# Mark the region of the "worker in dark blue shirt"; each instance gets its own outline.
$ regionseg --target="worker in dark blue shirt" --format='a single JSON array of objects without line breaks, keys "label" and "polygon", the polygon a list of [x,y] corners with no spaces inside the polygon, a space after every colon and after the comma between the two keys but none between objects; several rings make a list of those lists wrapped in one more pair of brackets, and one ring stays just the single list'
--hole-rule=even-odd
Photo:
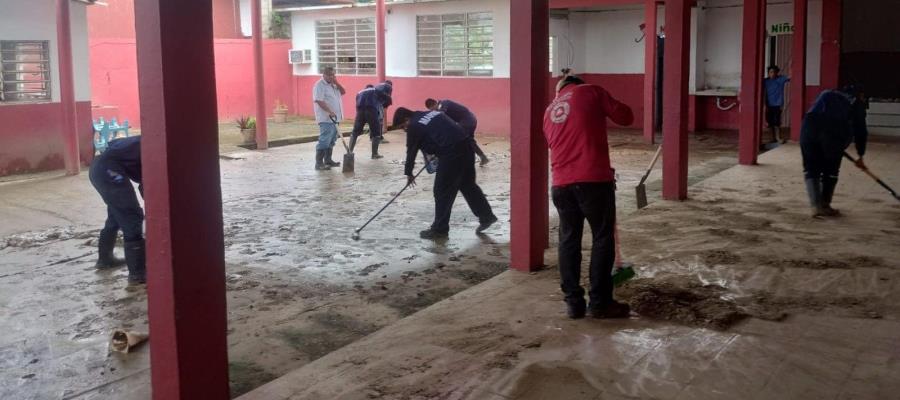
[{"label": "worker in dark blue shirt", "polygon": [[781,138],[780,128],[782,123],[782,116],[784,104],[785,84],[791,79],[780,74],[780,67],[773,65],[767,69],[768,77],[764,80],[764,84],[766,104],[766,121],[772,133],[774,140],[785,144],[786,140]]},{"label": "worker in dark blue shirt", "polygon": [[113,253],[119,229],[123,232],[124,239],[125,261],[129,270],[128,282],[129,286],[143,285],[146,281],[145,246],[143,235],[143,225],[144,213],[138,201],[132,183],[137,182],[139,191],[143,197],[141,161],[141,136],[135,136],[111,141],[107,149],[93,160],[90,168],[89,179],[107,206],[107,217],[104,228],[101,230],[98,243],[99,255],[96,267],[100,269],[114,268],[121,265],[122,261],[114,258]]},{"label": "worker in dark blue shirt", "polygon": [[384,158],[378,152],[379,145],[383,140],[383,109],[392,104],[391,94],[392,92],[391,85],[385,84],[380,84],[370,88],[368,87],[359,92],[356,97],[356,116],[350,142],[350,149],[353,153],[358,138],[362,133],[365,126],[368,125],[370,132],[370,138],[372,142],[372,159],[377,159]]},{"label": "worker in dark blue shirt", "polygon": [[479,219],[479,226],[475,233],[481,233],[498,220],[480,187],[476,184],[476,174],[474,164],[474,153],[467,134],[460,126],[444,113],[436,111],[415,112],[402,107],[396,110],[393,119],[393,126],[407,131],[407,153],[404,172],[407,177],[409,185],[415,185],[415,176],[412,172],[418,152],[438,156],[438,163],[433,191],[435,199],[435,218],[430,228],[419,233],[421,237],[427,239],[442,239],[448,237],[452,207],[458,192],[462,192],[464,198],[472,211]]},{"label": "worker in dark blue shirt", "polygon": [[866,150],[868,131],[866,125],[866,105],[861,87],[848,86],[840,90],[827,90],[820,94],[804,118],[800,138],[800,144],[803,161],[805,183],[814,218],[839,216],[840,212],[830,206],[838,179],[843,154],[851,142],[855,142],[858,158],[856,165],[862,169],[866,168],[863,158]]},{"label": "worker in dark blue shirt", "polygon": [[480,159],[480,163],[483,167],[490,161],[475,140],[475,133],[477,125],[477,119],[474,113],[461,104],[447,99],[441,100],[437,100],[430,98],[425,103],[427,109],[434,111],[439,111],[443,112],[460,125],[471,138],[471,144],[475,153]]}]

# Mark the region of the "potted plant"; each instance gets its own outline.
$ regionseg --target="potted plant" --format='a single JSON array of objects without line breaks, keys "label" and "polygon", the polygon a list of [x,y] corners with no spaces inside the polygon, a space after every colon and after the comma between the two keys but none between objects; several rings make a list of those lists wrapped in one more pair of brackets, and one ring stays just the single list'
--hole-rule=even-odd
[{"label": "potted plant", "polygon": [[236,122],[240,130],[243,140],[243,144],[251,144],[255,142],[256,138],[256,120],[252,117],[248,117],[242,116],[236,120]]},{"label": "potted plant", "polygon": [[277,98],[275,102],[275,107],[273,113],[273,118],[275,123],[287,123],[287,113],[288,109],[286,105],[279,100]]}]

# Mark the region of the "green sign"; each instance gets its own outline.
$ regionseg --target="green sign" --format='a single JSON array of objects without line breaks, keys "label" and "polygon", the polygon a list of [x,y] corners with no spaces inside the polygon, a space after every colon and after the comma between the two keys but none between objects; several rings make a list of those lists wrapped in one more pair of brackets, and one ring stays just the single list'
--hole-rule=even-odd
[{"label": "green sign", "polygon": [[793,24],[786,22],[784,23],[776,24],[772,25],[769,31],[771,35],[779,35],[792,34],[794,30]]}]

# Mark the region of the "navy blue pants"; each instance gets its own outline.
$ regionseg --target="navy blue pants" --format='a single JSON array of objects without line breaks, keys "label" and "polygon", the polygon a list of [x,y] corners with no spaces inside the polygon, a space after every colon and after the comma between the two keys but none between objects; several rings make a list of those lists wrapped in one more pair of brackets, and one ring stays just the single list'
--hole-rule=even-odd
[{"label": "navy blue pants", "polygon": [[381,138],[383,135],[383,129],[379,113],[377,110],[364,108],[365,109],[357,109],[357,114],[355,118],[352,134],[355,138],[361,135],[365,125],[368,125],[370,132],[370,136],[373,141],[377,138]]},{"label": "navy blue pants", "polygon": [[115,180],[110,177],[103,163],[96,163],[91,166],[89,175],[90,181],[107,205],[107,218],[101,235],[108,234],[114,237],[120,229],[123,233],[125,243],[143,239],[143,225],[144,213],[139,203],[134,189],[130,180],[126,179]]},{"label": "navy blue pants", "polygon": [[590,299],[592,306],[604,306],[612,302],[613,298],[612,268],[615,260],[615,248],[614,229],[616,214],[614,182],[602,183],[578,183],[566,186],[557,186],[552,188],[552,199],[559,215],[559,246],[558,251],[561,288],[567,303],[573,304],[584,300],[584,290],[580,283],[582,255],[582,241],[585,219],[590,224],[592,235],[591,258],[589,263]]},{"label": "navy blue pants", "polygon": [[431,229],[437,232],[445,233],[449,231],[449,222],[453,204],[458,193],[462,192],[463,196],[473,213],[478,217],[480,222],[492,219],[494,215],[490,206],[483,192],[476,182],[476,175],[474,163],[474,153],[469,140],[464,140],[453,147],[449,152],[440,156],[433,189],[435,200],[435,216]]},{"label": "navy blue pants", "polygon": [[849,129],[838,122],[829,120],[818,115],[808,114],[804,119],[801,131],[800,143],[805,179],[838,178],[844,151],[848,144],[844,138],[848,135],[842,130]]}]

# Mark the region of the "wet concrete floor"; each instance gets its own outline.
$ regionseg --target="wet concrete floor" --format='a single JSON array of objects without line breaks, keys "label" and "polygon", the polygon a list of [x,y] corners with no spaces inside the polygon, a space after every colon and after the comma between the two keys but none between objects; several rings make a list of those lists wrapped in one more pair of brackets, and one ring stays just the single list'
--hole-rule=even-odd
[{"label": "wet concrete floor", "polygon": [[[263,152],[233,152],[221,159],[225,234],[230,362],[233,394],[240,394],[298,368],[428,306],[505,271],[508,267],[509,143],[503,139],[481,138],[493,162],[478,170],[479,181],[501,222],[483,236],[473,234],[477,223],[460,196],[455,206],[450,240],[439,244],[419,239],[417,233],[428,226],[432,215],[431,176],[421,176],[419,186],[407,192],[363,233],[360,241],[350,241],[351,232],[402,187],[403,136],[390,134],[391,143],[382,146],[386,159],[369,161],[367,141],[360,143],[355,174],[347,177],[339,171],[313,172],[313,144],[282,147]],[[105,217],[105,208],[84,174],[76,177],[36,179],[0,185],[0,326],[0,398],[33,399],[140,399],[149,397],[149,361],[147,345],[126,356],[108,353],[106,341],[114,328],[146,330],[146,294],[125,292],[125,270],[102,273],[93,271],[95,236]],[[633,133],[619,132],[611,140],[612,156],[622,184],[618,199],[622,215],[633,210],[633,187],[655,150]],[[734,164],[734,135],[706,134],[692,138],[692,181],[698,181]],[[649,184],[651,201],[659,196],[659,165]]]},{"label": "wet concrete floor", "polygon": [[[509,271],[400,321],[247,394],[240,400],[275,399],[443,399],[514,400],[573,399],[890,399],[900,393],[900,246],[900,204],[854,167],[845,163],[834,204],[845,215],[840,219],[812,220],[804,193],[798,146],[788,145],[761,156],[759,166],[736,166],[690,187],[687,202],[657,202],[620,220],[623,254],[637,269],[638,279],[615,291],[618,298],[640,311],[627,320],[568,320],[560,295],[554,250],[546,252],[547,269],[531,274]],[[888,182],[900,183],[900,145],[876,142],[871,145],[866,162]]]}]

